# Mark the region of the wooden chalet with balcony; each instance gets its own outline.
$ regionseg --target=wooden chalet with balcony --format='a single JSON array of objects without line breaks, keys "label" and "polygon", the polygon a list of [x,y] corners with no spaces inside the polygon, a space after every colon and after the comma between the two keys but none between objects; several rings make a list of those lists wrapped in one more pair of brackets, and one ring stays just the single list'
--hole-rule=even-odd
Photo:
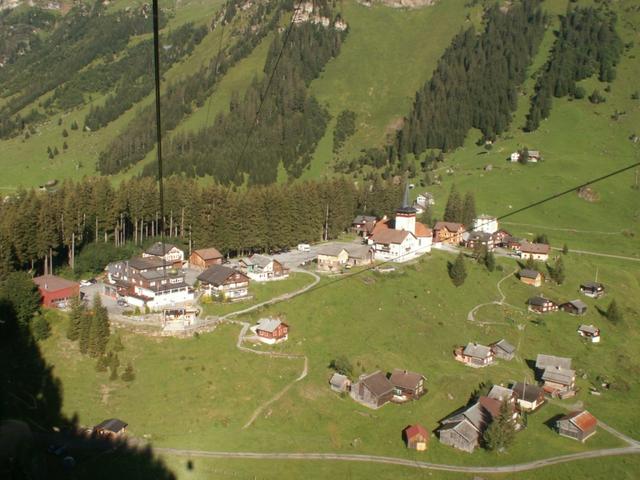
[{"label": "wooden chalet with balcony", "polygon": [[594,282],[587,282],[580,285],[580,292],[584,295],[593,298],[599,298],[605,294],[605,287],[602,283]]},{"label": "wooden chalet with balcony", "polygon": [[492,348],[473,342],[469,342],[466,347],[459,347],[454,350],[454,357],[457,361],[476,368],[485,367],[494,363],[495,359],[495,354]]},{"label": "wooden chalet with balcony", "polygon": [[435,225],[433,229],[433,243],[441,243],[453,245],[459,245],[463,240],[463,235],[466,231],[464,225],[460,223],[439,221]]},{"label": "wooden chalet with balcony", "polygon": [[425,383],[426,381],[425,377],[421,374],[400,369],[394,369],[389,378],[390,381],[394,388],[394,400],[401,402],[409,400],[416,400],[426,393]]},{"label": "wooden chalet with balcony", "polygon": [[527,303],[529,311],[540,314],[554,312],[558,310],[558,307],[556,303],[550,300],[540,296],[536,296],[528,299]]},{"label": "wooden chalet with balcony", "polygon": [[213,265],[199,275],[197,278],[200,283],[200,287],[204,295],[218,298],[224,300],[236,301],[249,299],[249,287],[250,279],[243,273],[228,267],[221,265]]}]

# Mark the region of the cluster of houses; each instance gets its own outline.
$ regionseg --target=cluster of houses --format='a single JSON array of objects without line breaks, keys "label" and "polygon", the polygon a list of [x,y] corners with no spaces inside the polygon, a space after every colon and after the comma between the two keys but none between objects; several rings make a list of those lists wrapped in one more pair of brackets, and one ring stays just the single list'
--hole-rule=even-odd
[{"label": "cluster of houses", "polygon": [[457,347],[454,351],[454,359],[466,365],[476,368],[485,367],[494,364],[497,358],[506,360],[510,360],[514,358],[516,349],[517,348],[504,339],[502,339],[487,346],[479,344],[475,342],[471,342],[464,346]]},{"label": "cluster of houses", "polygon": [[352,383],[348,377],[339,373],[334,373],[329,380],[331,389],[340,393],[349,393],[352,399],[361,404],[373,409],[377,409],[390,402],[403,403],[412,400],[416,400],[427,393],[426,379],[422,374],[400,369],[395,369],[390,373],[386,374],[381,371],[361,375],[356,382]]}]

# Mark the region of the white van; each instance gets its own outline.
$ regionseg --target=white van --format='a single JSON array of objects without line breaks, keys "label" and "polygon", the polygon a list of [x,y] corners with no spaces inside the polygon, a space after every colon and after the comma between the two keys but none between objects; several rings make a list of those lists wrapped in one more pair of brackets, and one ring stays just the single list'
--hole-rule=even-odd
[{"label": "white van", "polygon": [[309,244],[301,243],[302,244],[298,244],[297,249],[299,251],[306,252],[310,252],[311,249]]}]

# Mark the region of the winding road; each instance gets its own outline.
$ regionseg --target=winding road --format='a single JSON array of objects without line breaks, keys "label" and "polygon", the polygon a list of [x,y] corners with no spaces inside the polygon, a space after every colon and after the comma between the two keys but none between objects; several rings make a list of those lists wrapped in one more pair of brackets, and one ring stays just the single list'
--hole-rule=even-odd
[{"label": "winding road", "polygon": [[505,302],[506,296],[501,289],[501,284],[506,280],[515,274],[518,269],[516,268],[513,272],[509,273],[498,281],[496,286],[501,298],[500,300],[484,303],[477,305],[469,311],[467,318],[468,321],[472,322],[476,322],[475,315],[476,311],[485,306],[492,305],[508,306],[515,309],[519,309],[521,308],[509,304]]}]

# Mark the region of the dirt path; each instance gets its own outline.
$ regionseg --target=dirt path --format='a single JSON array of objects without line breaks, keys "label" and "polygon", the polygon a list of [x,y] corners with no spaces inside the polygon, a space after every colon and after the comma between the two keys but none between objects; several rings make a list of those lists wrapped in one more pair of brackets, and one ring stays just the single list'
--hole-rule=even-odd
[{"label": "dirt path", "polygon": [[[516,273],[517,268],[502,278],[497,282],[496,286],[500,296],[500,300],[484,303],[477,305],[470,310],[466,319],[471,322],[476,322],[475,313],[481,308],[485,306],[492,305],[508,306],[515,309],[519,309],[521,308],[509,304],[505,302],[506,296],[501,288],[501,284],[506,280]],[[486,325],[487,324],[508,324],[505,322],[478,322],[478,324]]]},{"label": "dirt path", "polygon": [[342,461],[388,464],[432,470],[477,474],[506,473],[519,472],[537,469],[553,465],[586,459],[636,454],[640,454],[640,447],[636,446],[617,448],[601,449],[578,453],[547,458],[524,463],[500,466],[461,466],[442,464],[392,457],[369,455],[326,453],[274,453],[206,451],[165,448],[154,448],[156,453],[193,457],[214,458],[258,459],[281,460],[309,460]]},{"label": "dirt path", "polygon": [[502,222],[502,224],[507,225],[522,226],[527,227],[531,227],[544,230],[561,231],[573,233],[597,234],[604,235],[618,235],[622,234],[622,231],[605,231],[583,230],[571,228],[561,227],[554,227],[524,223],[520,223],[505,221]]},{"label": "dirt path", "polygon": [[[620,255],[603,253],[590,251],[571,249],[569,249],[569,253],[573,253],[593,256],[597,256],[618,259],[630,261],[640,262],[640,258],[634,257],[624,256]],[[551,246],[552,250],[560,251],[563,249],[556,247],[552,247]]]}]

